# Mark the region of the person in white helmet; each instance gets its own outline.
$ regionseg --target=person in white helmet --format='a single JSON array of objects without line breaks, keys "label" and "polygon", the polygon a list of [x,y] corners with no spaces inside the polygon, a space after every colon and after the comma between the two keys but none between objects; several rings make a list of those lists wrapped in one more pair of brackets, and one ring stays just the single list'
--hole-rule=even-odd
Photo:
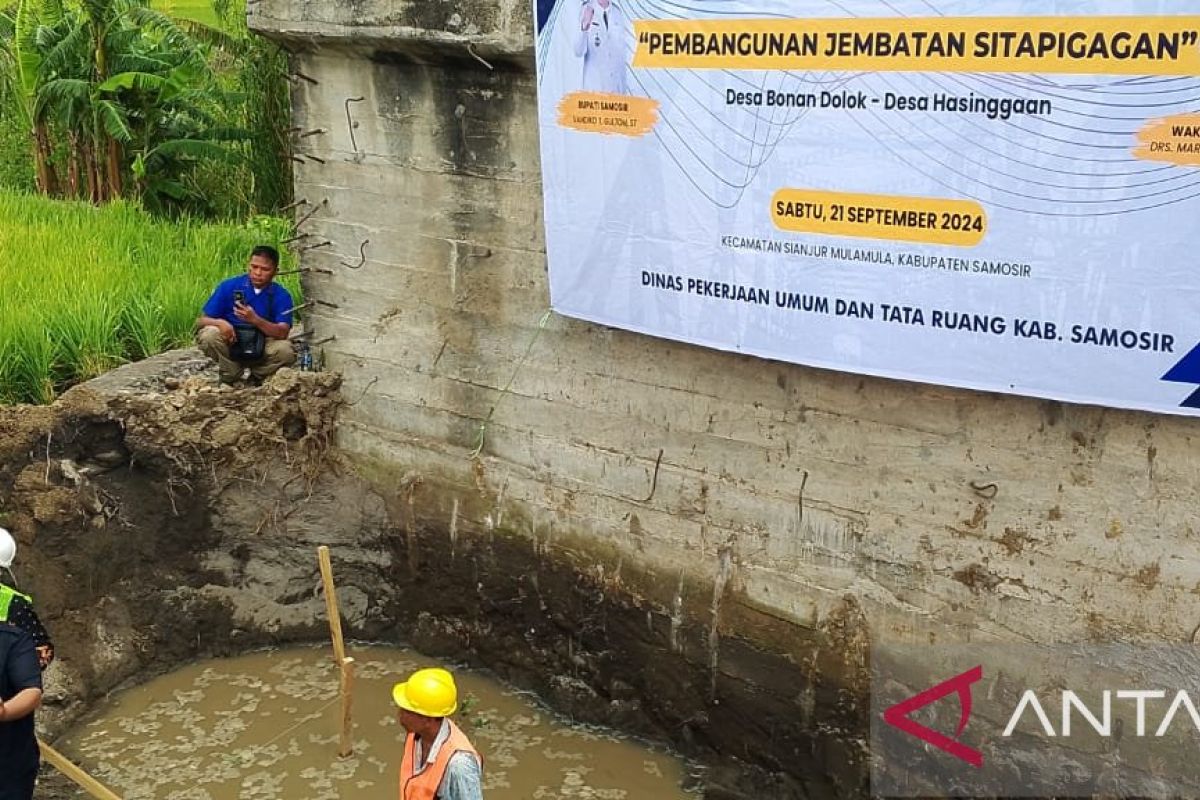
[{"label": "person in white helmet", "polygon": [[[51,638],[34,610],[32,598],[18,591],[0,579],[0,624],[9,624],[29,634],[35,646],[40,669],[45,670],[54,659],[54,648]],[[0,527],[0,567],[7,571],[10,579],[14,577],[11,570],[16,554],[16,543],[14,537],[6,530]]]}]

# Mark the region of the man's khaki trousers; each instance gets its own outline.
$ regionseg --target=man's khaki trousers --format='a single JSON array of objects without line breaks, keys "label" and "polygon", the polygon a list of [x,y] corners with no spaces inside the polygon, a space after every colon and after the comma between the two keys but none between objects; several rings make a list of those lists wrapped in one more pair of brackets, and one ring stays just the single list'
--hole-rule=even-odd
[{"label": "man's khaki trousers", "polygon": [[230,358],[229,344],[222,335],[220,329],[214,326],[205,326],[196,333],[196,341],[200,350],[218,364],[221,383],[232,383],[240,379],[244,368],[248,367],[254,378],[260,381],[265,379],[282,367],[291,365],[295,362],[296,354],[289,340],[266,338],[264,357],[257,361],[238,362]]}]

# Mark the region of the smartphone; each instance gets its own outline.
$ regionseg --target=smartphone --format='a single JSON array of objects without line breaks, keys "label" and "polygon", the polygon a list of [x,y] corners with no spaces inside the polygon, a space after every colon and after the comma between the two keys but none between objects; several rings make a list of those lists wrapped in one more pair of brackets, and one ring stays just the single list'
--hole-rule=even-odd
[{"label": "smartphone", "polygon": [[233,295],[234,297],[235,304],[244,304],[245,300],[245,294],[243,290],[235,290]]}]

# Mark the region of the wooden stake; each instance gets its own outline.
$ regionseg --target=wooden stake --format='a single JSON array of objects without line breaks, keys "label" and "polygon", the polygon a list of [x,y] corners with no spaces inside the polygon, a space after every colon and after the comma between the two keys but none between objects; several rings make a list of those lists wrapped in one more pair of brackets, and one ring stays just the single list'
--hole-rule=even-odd
[{"label": "wooden stake", "polygon": [[338,755],[341,759],[353,755],[352,721],[353,689],[354,683],[354,658],[345,656],[341,663],[341,682],[340,687],[342,702],[342,724],[340,744]]},{"label": "wooden stake", "polygon": [[112,792],[90,775],[67,759],[60,753],[49,745],[39,739],[38,744],[43,758],[54,766],[67,777],[84,789],[96,800],[121,800],[120,796]]},{"label": "wooden stake", "polygon": [[319,564],[324,588],[327,612],[333,645],[334,659],[340,673],[340,690],[342,705],[342,718],[340,742],[338,753],[339,758],[347,758],[353,754],[352,719],[354,673],[354,659],[346,656],[338,606],[332,572],[329,550],[327,546],[322,545],[318,549]]},{"label": "wooden stake", "polygon": [[326,606],[333,645],[335,667],[341,669],[346,657],[340,619],[340,615],[333,578],[329,550],[327,546],[322,545],[318,548],[318,552],[321,575],[324,588]]}]

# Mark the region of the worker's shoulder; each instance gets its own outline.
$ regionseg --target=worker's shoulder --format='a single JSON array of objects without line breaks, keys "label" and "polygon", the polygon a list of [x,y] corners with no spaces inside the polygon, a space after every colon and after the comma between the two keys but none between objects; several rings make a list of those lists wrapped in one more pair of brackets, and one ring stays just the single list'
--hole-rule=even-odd
[{"label": "worker's shoulder", "polygon": [[482,800],[482,767],[475,753],[464,750],[458,750],[452,754],[448,762],[437,797],[441,800]]},{"label": "worker's shoulder", "polygon": [[12,602],[26,601],[30,599],[26,594],[10,585],[4,583],[0,583],[0,593],[6,594],[10,596]]},{"label": "worker's shoulder", "polygon": [[32,638],[28,632],[19,627],[8,622],[0,622],[0,649],[6,649],[14,646],[20,644],[23,639],[28,639],[31,647],[32,645]]},{"label": "worker's shoulder", "polygon": [[273,294],[276,300],[284,300],[290,304],[292,301],[292,296],[288,289],[278,282],[273,282],[270,290]]},{"label": "worker's shoulder", "polygon": [[447,763],[447,770],[472,774],[479,772],[481,766],[477,754],[467,750],[456,750],[450,757]]}]

